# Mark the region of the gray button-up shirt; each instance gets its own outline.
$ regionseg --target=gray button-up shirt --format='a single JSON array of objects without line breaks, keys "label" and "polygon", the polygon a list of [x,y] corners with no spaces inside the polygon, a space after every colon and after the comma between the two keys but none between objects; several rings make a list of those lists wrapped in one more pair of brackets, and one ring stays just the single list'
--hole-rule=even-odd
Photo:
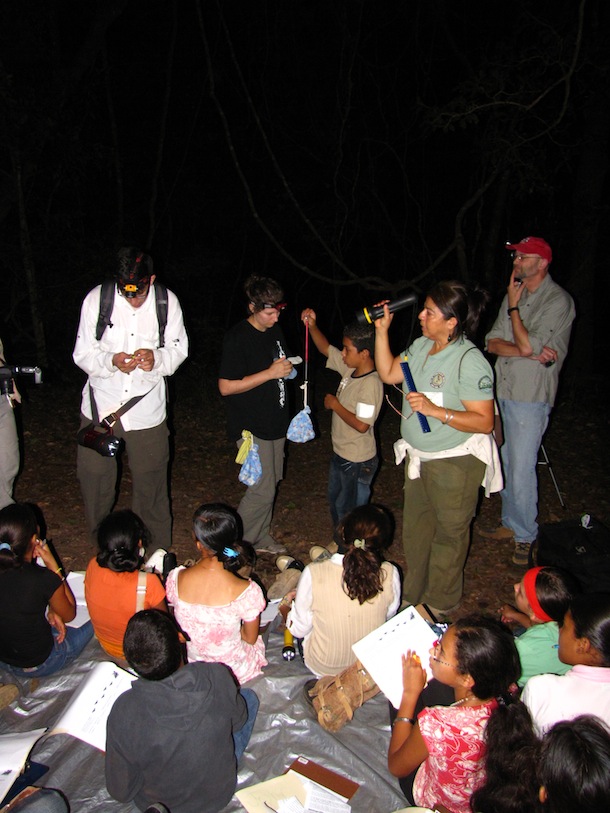
[{"label": "gray button-up shirt", "polygon": [[[508,357],[498,356],[495,367],[496,377],[496,392],[498,399],[525,402],[544,402],[553,406],[557,390],[559,375],[567,354],[572,324],[575,317],[575,307],[572,297],[547,275],[535,292],[524,291],[519,302],[519,315],[527,331],[534,356],[538,355],[545,345],[557,350],[558,360],[554,365],[548,367],[527,357]],[[507,312],[508,300],[505,295],[498,317],[486,338],[486,343],[497,338],[514,342],[511,319]]]}]

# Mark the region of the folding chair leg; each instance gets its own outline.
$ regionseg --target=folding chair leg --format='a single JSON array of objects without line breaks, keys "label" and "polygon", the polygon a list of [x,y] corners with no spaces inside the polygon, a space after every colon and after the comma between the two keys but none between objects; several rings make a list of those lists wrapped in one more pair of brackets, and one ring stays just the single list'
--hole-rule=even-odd
[{"label": "folding chair leg", "polygon": [[542,443],[540,448],[544,459],[545,460],[539,461],[539,465],[545,465],[549,472],[551,478],[561,506],[565,511],[566,505],[563,499],[555,476],[548,456],[545,448]]}]

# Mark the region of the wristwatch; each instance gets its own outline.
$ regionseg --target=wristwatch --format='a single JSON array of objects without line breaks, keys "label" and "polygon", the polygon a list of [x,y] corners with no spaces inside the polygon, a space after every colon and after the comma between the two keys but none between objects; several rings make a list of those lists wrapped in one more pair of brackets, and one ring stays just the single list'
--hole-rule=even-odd
[{"label": "wristwatch", "polygon": [[507,309],[507,313],[510,317],[511,312],[514,311],[519,311],[519,307],[517,306],[512,306],[514,307],[510,307]]}]

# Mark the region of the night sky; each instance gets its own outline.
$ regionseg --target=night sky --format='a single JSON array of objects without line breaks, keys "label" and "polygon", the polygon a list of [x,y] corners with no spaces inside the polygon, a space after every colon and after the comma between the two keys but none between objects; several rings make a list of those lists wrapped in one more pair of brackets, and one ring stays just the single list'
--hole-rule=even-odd
[{"label": "night sky", "polygon": [[493,0],[328,0],[324,2],[187,0],[5,0],[0,9],[0,97],[2,104],[0,199],[2,334],[12,352],[40,357],[41,345],[32,320],[41,324],[49,365],[62,366],[71,349],[80,303],[87,290],[112,271],[115,250],[132,242],[150,250],[161,278],[181,297],[195,353],[212,361],[225,328],[242,314],[241,284],[254,271],[276,277],[284,283],[292,310],[285,323],[295,329],[301,307],[313,305],[335,333],[357,306],[413,289],[422,294],[439,278],[457,278],[487,287],[498,302],[510,269],[503,243],[534,234],[546,237],[556,252],[551,274],[576,297],[580,316],[573,355],[582,371],[603,328],[599,303],[608,296],[604,238],[608,231],[608,148],[610,125],[609,7],[605,0]]}]

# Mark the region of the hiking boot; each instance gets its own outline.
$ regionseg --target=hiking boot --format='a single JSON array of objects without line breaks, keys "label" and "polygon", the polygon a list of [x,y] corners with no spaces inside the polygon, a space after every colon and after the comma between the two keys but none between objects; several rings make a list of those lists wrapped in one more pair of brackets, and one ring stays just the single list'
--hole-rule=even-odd
[{"label": "hiking boot", "polygon": [[514,539],[514,532],[509,528],[501,525],[493,529],[487,528],[481,528],[477,527],[477,531],[478,535],[484,538],[499,541],[504,541]]},{"label": "hiking boot", "polygon": [[513,564],[522,567],[529,567],[531,543],[525,542],[516,542],[514,551],[511,560]]}]

